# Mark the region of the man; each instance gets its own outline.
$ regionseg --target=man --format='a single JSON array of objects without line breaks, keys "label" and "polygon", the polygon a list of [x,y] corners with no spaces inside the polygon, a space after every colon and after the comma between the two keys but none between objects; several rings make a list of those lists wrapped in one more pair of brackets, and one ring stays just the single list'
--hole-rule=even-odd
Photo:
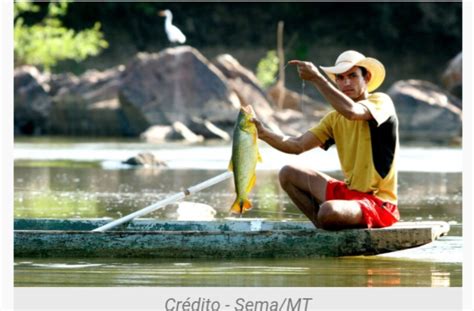
[{"label": "man", "polygon": [[258,120],[252,119],[257,127],[259,138],[282,152],[298,154],[317,147],[326,150],[335,143],[344,176],[344,181],[337,180],[323,173],[299,166],[284,166],[279,173],[280,184],[299,209],[319,228],[330,230],[336,230],[348,228],[383,227],[389,226],[399,220],[399,214],[397,206],[397,174],[395,161],[398,148],[398,121],[393,104],[389,96],[383,93],[371,93],[381,85],[385,76],[384,66],[377,59],[366,57],[358,52],[350,50],[342,53],[337,59],[334,67],[320,67],[337,86],[337,88],[320,73],[313,63],[293,60],[288,63],[297,66],[300,78],[309,81],[325,98],[336,109],[328,113],[317,125],[298,137],[281,136],[268,130]]}]

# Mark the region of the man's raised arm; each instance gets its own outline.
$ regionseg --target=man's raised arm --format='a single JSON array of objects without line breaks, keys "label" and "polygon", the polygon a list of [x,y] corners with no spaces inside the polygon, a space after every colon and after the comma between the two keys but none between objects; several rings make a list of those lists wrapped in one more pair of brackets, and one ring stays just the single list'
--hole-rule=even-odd
[{"label": "man's raised arm", "polygon": [[364,105],[355,103],[353,99],[343,93],[325,78],[319,71],[313,63],[299,60],[292,60],[287,63],[297,66],[300,78],[311,82],[319,91],[334,108],[336,110],[346,118],[350,120],[369,120],[373,118],[369,111]]}]

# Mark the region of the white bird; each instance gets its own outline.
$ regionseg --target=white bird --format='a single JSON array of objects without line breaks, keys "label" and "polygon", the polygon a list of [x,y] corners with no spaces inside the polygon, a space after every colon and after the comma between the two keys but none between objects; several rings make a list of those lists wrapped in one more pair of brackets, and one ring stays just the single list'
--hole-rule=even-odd
[{"label": "white bird", "polygon": [[160,16],[164,16],[166,17],[165,22],[165,31],[170,42],[173,43],[179,42],[181,44],[185,43],[186,39],[185,35],[181,32],[181,30],[172,24],[172,14],[170,10],[166,10],[162,11],[158,11]]}]

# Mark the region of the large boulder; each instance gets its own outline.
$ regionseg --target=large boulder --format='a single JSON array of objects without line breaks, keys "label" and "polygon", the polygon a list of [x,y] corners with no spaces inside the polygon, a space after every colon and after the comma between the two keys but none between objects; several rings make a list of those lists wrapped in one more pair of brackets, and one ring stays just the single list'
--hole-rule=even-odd
[{"label": "large boulder", "polygon": [[125,70],[125,66],[119,65],[103,71],[99,71],[94,69],[86,71],[78,78],[71,74],[70,73],[58,75],[53,75],[50,82],[52,95],[58,96],[59,97],[67,95],[72,92],[76,95],[81,95],[83,99],[91,103],[95,103],[117,97],[117,93],[121,83],[123,72]]},{"label": "large boulder", "polygon": [[259,119],[276,132],[282,133],[274,116],[271,99],[259,85],[253,73],[241,65],[231,55],[220,55],[212,64],[194,48],[187,46],[165,49],[154,54],[140,53],[126,66],[120,65],[104,71],[90,70],[79,76],[69,73],[53,74],[39,73],[35,67],[18,71],[15,76],[15,133],[87,136],[138,136],[143,133],[142,137],[150,141],[177,140],[197,141],[212,138],[230,140],[240,106],[252,105]]},{"label": "large boulder", "polygon": [[277,84],[268,89],[268,96],[276,103],[278,102],[280,97],[283,96],[282,103],[282,109],[290,109],[298,111],[307,112],[306,109],[310,111],[316,111],[324,114],[328,112],[332,108],[328,103],[324,103],[313,99],[306,95],[294,92]]},{"label": "large boulder", "polygon": [[300,111],[295,110],[291,109],[282,109],[274,112],[274,117],[278,122],[281,129],[285,134],[293,136],[297,136],[305,132],[312,127],[317,124],[316,120],[312,121]]},{"label": "large boulder", "polygon": [[272,98],[274,102],[278,102],[281,95],[283,97],[282,102],[283,109],[275,112],[274,116],[283,132],[290,135],[298,135],[304,133],[310,128],[318,124],[321,119],[329,112],[333,109],[330,104],[314,100],[307,95],[296,93],[277,84],[268,90],[268,94]]},{"label": "large boulder", "polygon": [[[157,54],[139,53],[127,66],[119,92],[120,103],[125,113],[126,118],[130,120],[138,120],[147,128],[153,125],[171,125],[178,121],[190,129],[193,124],[193,117],[202,120],[206,120],[218,128],[228,132],[232,129],[240,102],[236,96],[229,87],[225,78],[219,70],[194,48],[187,46],[181,46],[174,48],[169,48]],[[208,133],[199,133],[195,126],[192,130],[195,134],[204,136]]]},{"label": "large boulder", "polygon": [[442,75],[442,80],[443,84],[446,89],[457,97],[462,99],[462,52],[459,52],[454,58],[450,60],[445,70]]},{"label": "large boulder", "polygon": [[57,95],[60,91],[64,93],[69,89],[75,86],[80,84],[80,78],[73,73],[65,72],[67,73],[52,74],[48,74],[48,81],[45,81],[46,86],[45,88],[50,96],[53,97]]},{"label": "large boulder", "polygon": [[173,140],[177,139],[177,134],[174,130],[174,128],[170,125],[155,125],[150,127],[140,134],[140,138],[148,143],[162,143],[166,141]]},{"label": "large boulder", "polygon": [[121,65],[104,71],[90,70],[78,77],[69,74],[57,75],[52,76],[50,82],[50,91],[53,96],[53,108],[51,114],[51,129],[55,134],[72,135],[115,136],[138,136],[146,127],[136,127],[137,122],[132,122],[126,118],[118,98],[118,90],[121,85],[123,72],[125,67]]},{"label": "large boulder", "polygon": [[45,78],[36,67],[30,66],[22,66],[14,70],[14,131],[15,135],[37,135],[46,134],[50,131],[49,117],[52,107],[52,103],[50,98],[43,85]]},{"label": "large boulder", "polygon": [[235,92],[242,106],[251,105],[255,112],[256,116],[270,128],[277,133],[281,133],[277,123],[273,117],[274,110],[272,107],[271,100],[260,86],[256,77],[250,70],[242,66],[235,58],[228,54],[221,54],[213,61],[216,66],[223,74],[227,80],[231,90]]},{"label": "large boulder", "polygon": [[[204,136],[200,135],[196,135],[195,132],[190,129],[182,123],[177,121],[170,125],[154,125],[148,128],[147,130],[140,134],[140,138],[145,141],[149,143],[154,143],[159,144],[168,141],[172,141],[177,140],[184,141],[188,143],[196,143],[204,141]],[[230,140],[229,136],[226,132],[222,132],[224,136],[221,137],[217,135],[214,137],[226,140]]]},{"label": "large boulder", "polygon": [[430,82],[417,80],[403,80],[395,83],[391,86],[388,92],[394,102],[399,120],[399,131],[401,140],[410,140],[440,142],[448,142],[457,141],[461,135],[462,125],[462,113],[458,99]]},{"label": "large boulder", "polygon": [[218,139],[227,141],[231,140],[230,134],[224,130],[218,127],[208,120],[200,118],[201,117],[192,116],[189,125],[189,130],[196,133],[199,133],[199,135],[208,139]]}]

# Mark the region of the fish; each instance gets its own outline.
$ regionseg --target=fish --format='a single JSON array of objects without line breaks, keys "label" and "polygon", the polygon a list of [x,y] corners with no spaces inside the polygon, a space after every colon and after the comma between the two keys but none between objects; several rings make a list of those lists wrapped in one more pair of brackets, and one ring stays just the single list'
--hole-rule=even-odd
[{"label": "fish", "polygon": [[236,214],[241,214],[251,209],[252,205],[251,201],[248,199],[248,195],[254,186],[256,179],[256,167],[257,163],[262,161],[258,148],[257,139],[258,141],[257,129],[254,123],[250,121],[255,114],[250,105],[245,107],[241,107],[237,118],[233,134],[232,149],[232,154],[229,166],[229,170],[233,172],[235,189],[236,193],[236,198],[231,207],[230,212]]}]

